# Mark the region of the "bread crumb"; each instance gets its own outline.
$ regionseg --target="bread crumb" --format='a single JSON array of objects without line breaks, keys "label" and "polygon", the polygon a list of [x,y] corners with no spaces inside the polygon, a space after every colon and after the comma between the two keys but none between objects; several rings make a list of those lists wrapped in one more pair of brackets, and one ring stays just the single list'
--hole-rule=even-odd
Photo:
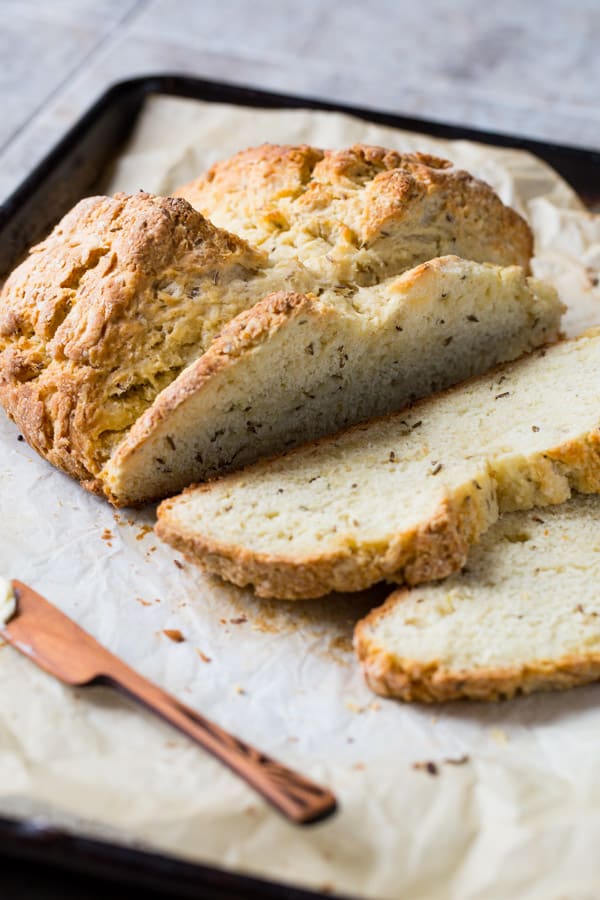
[{"label": "bread crumb", "polygon": [[200,649],[196,648],[196,652],[197,654],[204,663],[210,663],[212,660],[212,658],[208,656],[202,651]]},{"label": "bread crumb", "polygon": [[237,684],[235,685],[234,686],[234,692],[239,695],[246,695],[246,692],[244,688]]},{"label": "bread crumb", "polygon": [[446,765],[459,766],[468,763],[470,759],[469,755],[465,754],[463,756],[454,758],[447,758],[442,761]]},{"label": "bread crumb", "polygon": [[495,742],[499,744],[504,744],[508,743],[509,739],[505,732],[501,729],[497,728],[492,728],[489,733],[491,739]]},{"label": "bread crumb", "polygon": [[421,770],[432,776],[436,776],[439,774],[439,770],[437,764],[432,761],[419,761],[412,764],[412,768],[416,770]]},{"label": "bread crumb", "polygon": [[361,714],[365,712],[365,707],[359,705],[353,701],[349,700],[345,700],[345,706],[347,710],[353,713]]},{"label": "bread crumb", "polygon": [[144,606],[151,606],[152,602],[151,601],[147,601],[140,597],[136,597],[135,600],[139,603]]},{"label": "bread crumb", "polygon": [[179,560],[175,559],[173,561],[175,566],[179,569],[182,570],[184,569],[184,565]]},{"label": "bread crumb", "polygon": [[182,633],[179,629],[164,629],[163,632],[170,640],[176,643],[182,643],[185,639]]}]

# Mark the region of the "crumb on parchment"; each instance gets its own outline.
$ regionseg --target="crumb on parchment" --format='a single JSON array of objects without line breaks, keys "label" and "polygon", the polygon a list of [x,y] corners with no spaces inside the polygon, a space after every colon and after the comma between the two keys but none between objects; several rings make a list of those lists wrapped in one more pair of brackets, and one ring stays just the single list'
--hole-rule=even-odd
[{"label": "crumb on parchment", "polygon": [[163,633],[172,641],[176,643],[182,643],[185,639],[182,633],[179,629],[163,629]]}]

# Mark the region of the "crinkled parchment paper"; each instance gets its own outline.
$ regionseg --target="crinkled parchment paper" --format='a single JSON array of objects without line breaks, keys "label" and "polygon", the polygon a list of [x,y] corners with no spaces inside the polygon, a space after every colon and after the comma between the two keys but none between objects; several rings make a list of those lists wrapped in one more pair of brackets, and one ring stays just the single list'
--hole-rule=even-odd
[{"label": "crinkled parchment paper", "polygon": [[[102,689],[73,690],[62,687],[8,647],[0,647],[0,813],[28,815],[72,829],[275,880],[360,897],[440,900],[486,898],[593,898],[600,882],[600,765],[598,755],[600,686],[494,705],[408,706],[378,699],[365,688],[349,647],[353,624],[386,590],[297,604],[266,602],[205,576],[176,557],[151,534],[154,510],[118,514],[35,455],[19,438],[15,427],[0,415],[0,573],[28,581],[128,663],[228,729],[335,789],[341,809],[330,821],[305,829],[288,825],[239,780],[174,731]],[[585,212],[574,193],[546,166],[527,154],[403,133],[328,113],[247,110],[176,99],[152,98],[112,177],[110,189],[169,191],[220,157],[261,141],[310,142],[335,148],[357,140],[440,152],[493,183],[504,199],[527,214],[536,232],[536,273],[555,281],[569,307],[567,322],[571,334],[600,319],[600,293],[594,284],[600,267],[600,219]],[[175,644],[163,630],[180,628],[185,640]]]}]

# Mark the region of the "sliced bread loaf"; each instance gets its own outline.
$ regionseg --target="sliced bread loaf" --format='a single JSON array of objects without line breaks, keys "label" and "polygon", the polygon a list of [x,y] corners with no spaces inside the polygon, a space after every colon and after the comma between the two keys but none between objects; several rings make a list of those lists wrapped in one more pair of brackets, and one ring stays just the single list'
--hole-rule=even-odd
[{"label": "sliced bread loaf", "polygon": [[559,506],[528,512],[505,514],[470,552],[467,566],[461,573],[435,584],[396,591],[381,608],[375,610],[356,626],[355,646],[369,685],[379,694],[409,700],[432,702],[459,699],[495,700],[533,691],[561,689],[600,679],[600,498],[578,496]]},{"label": "sliced bread loaf", "polygon": [[[555,292],[512,268],[502,270],[453,259],[365,288],[320,283],[298,259],[272,259],[236,236],[215,227],[183,200],[159,198],[141,193],[134,196],[98,197],[82,201],[11,275],[3,289],[0,306],[0,400],[32,445],[52,462],[120,506],[165,496],[224,467],[247,461],[387,409],[557,337],[561,307]],[[265,296],[283,290],[287,295],[264,300]],[[418,341],[425,355],[414,356]]]},{"label": "sliced bread loaf", "polygon": [[452,254],[476,261],[507,265],[520,265],[528,271],[534,241],[528,225],[515,211],[505,206],[491,187],[445,160],[423,153],[403,153],[359,144],[343,150],[325,151],[305,145],[287,146],[265,144],[242,152],[213,166],[206,174],[177,192],[217,225],[242,236],[277,259],[296,256],[323,282],[353,286],[373,284],[432,258]]},{"label": "sliced bread loaf", "polygon": [[172,493],[223,470],[235,468],[376,415],[401,408],[407,403],[481,372],[557,337],[560,307],[553,289],[525,275],[520,267],[499,267],[443,256],[380,285],[363,288],[351,294],[326,290],[318,297],[287,293],[270,296],[231,322],[209,349],[174,381],[141,416],[107,462],[100,476],[115,503],[138,502]]},{"label": "sliced bread loaf", "polygon": [[242,239],[214,227],[185,201],[155,197],[140,192],[135,196],[95,197],[81,201],[11,275],[2,290],[0,306],[0,401],[38,452],[97,492],[104,492],[101,468],[137,418],[150,407],[161,391],[208,348],[227,322],[282,285],[304,290],[308,282],[301,264],[274,264]]},{"label": "sliced bread loaf", "polygon": [[584,492],[600,491],[600,330],[546,349],[422,402],[401,413],[372,422],[187,492],[160,505],[157,534],[207,570],[240,585],[252,584],[260,596],[288,598],[316,597],[334,591],[360,590],[382,579],[413,584],[444,577],[464,565],[469,547],[497,519],[499,510],[514,510],[564,502],[573,489]]}]

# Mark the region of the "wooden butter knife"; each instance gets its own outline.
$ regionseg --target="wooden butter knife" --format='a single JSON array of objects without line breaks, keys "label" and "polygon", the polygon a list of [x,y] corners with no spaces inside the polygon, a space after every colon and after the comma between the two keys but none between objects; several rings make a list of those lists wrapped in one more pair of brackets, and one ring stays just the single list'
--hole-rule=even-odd
[{"label": "wooden butter knife", "polygon": [[225,731],[144,678],[103,647],[92,637],[45,599],[26,585],[15,580],[12,584],[16,599],[16,612],[5,625],[0,622],[0,633],[5,640],[47,672],[66,684],[74,686],[105,684],[117,689],[152,711],[199,744],[242,778],[290,820],[298,824],[308,824],[329,816],[336,810],[336,798],[331,792],[281,764]]}]

